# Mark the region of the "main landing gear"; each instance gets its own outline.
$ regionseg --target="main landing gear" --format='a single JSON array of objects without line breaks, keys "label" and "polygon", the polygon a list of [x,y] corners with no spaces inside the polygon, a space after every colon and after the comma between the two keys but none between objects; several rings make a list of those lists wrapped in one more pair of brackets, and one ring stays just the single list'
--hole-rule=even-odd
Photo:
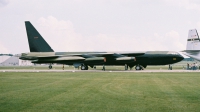
[{"label": "main landing gear", "polygon": [[81,70],[88,70],[88,66],[83,64],[82,66],[81,64]]},{"label": "main landing gear", "polygon": [[170,64],[168,70],[172,70],[172,66]]},{"label": "main landing gear", "polygon": [[138,65],[135,66],[135,69],[138,70],[143,70],[143,67],[142,66],[138,64]]},{"label": "main landing gear", "polygon": [[[143,66],[138,64],[139,65],[135,65],[135,71],[136,70],[144,70],[145,67],[146,69],[146,66],[144,64]],[[124,68],[125,66],[125,70],[128,70],[129,67],[131,71],[132,69],[134,66],[134,65],[129,65],[125,64]]]},{"label": "main landing gear", "polygon": [[52,65],[50,63],[49,65],[49,69],[52,69]]}]

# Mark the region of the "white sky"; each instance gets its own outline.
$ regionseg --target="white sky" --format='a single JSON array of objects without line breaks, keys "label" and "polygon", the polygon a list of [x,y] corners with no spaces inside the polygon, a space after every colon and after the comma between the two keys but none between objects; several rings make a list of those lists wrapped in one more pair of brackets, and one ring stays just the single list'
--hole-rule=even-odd
[{"label": "white sky", "polygon": [[28,41],[27,39],[24,21],[30,21],[55,51],[59,52],[60,51],[132,51],[161,50],[180,51],[185,49],[186,45],[186,41],[188,34],[188,30],[196,28],[200,32],[200,0],[0,0],[0,53],[11,53],[15,54],[25,52],[29,52]]}]

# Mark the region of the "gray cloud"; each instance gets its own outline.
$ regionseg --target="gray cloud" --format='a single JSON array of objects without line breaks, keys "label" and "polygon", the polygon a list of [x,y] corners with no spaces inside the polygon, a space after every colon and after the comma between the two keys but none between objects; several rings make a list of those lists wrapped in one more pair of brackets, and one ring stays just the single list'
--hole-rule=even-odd
[{"label": "gray cloud", "polygon": [[9,2],[9,0],[0,0],[0,7],[6,6]]}]

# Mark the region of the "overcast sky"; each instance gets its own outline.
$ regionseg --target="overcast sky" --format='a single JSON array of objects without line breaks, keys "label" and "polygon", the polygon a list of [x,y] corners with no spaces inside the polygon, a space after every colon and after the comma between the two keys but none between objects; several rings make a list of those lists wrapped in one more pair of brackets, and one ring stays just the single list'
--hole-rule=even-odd
[{"label": "overcast sky", "polygon": [[129,51],[144,51],[149,50],[153,51],[157,50],[162,51],[162,50],[179,51],[184,50],[186,46],[186,41],[188,34],[188,30],[196,28],[200,32],[200,0],[0,0],[0,53],[11,53],[15,54],[25,52],[29,52],[28,40],[27,39],[24,21],[30,21],[55,51]]}]

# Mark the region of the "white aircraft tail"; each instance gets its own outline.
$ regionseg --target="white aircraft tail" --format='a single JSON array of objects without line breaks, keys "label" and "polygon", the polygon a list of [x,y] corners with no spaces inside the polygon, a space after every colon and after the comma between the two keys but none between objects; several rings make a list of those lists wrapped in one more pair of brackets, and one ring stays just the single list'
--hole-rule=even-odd
[{"label": "white aircraft tail", "polygon": [[196,50],[200,50],[200,41],[198,33],[196,29],[191,29],[193,30],[189,30],[187,42],[186,50],[193,50],[191,51]]}]

